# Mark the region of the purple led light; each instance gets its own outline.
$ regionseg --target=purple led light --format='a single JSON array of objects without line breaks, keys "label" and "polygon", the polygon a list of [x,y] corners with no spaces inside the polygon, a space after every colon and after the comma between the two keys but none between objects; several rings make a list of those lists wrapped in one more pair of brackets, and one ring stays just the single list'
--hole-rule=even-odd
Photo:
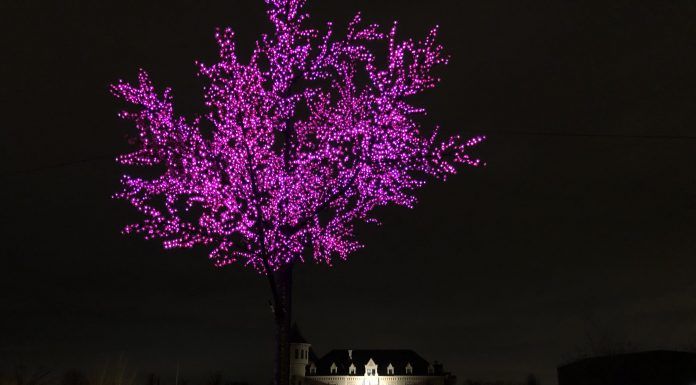
[{"label": "purple led light", "polygon": [[[405,98],[434,87],[439,79],[432,74],[432,68],[448,61],[436,39],[436,27],[422,41],[396,40],[396,22],[386,34],[375,24],[364,26],[358,14],[349,24],[345,36],[339,38],[329,22],[324,33],[306,27],[307,14],[302,11],[305,0],[266,0],[269,18],[275,28],[272,34],[261,36],[247,64],[239,62],[235,52],[234,33],[228,28],[216,31],[220,60],[212,65],[199,64],[199,76],[206,77],[205,100],[208,111],[202,116],[189,120],[174,114],[171,88],[157,94],[146,72],[141,69],[136,86],[120,81],[111,87],[113,94],[141,108],[120,113],[121,117],[134,121],[138,131],[137,149],[116,159],[124,165],[161,167],[164,173],[152,179],[123,175],[123,190],[114,196],[128,201],[145,216],[141,222],[126,226],[124,233],[140,233],[147,239],[161,239],[165,248],[188,248],[201,244],[211,248],[209,256],[218,267],[239,261],[263,274],[309,256],[316,261],[330,264],[335,257],[343,259],[363,245],[354,237],[354,224],[361,221],[378,223],[370,213],[376,207],[393,204],[412,208],[416,200],[412,192],[423,185],[427,176],[442,179],[455,172],[458,164],[477,166],[481,161],[469,157],[465,151],[485,138],[479,137],[464,140],[456,136],[438,140],[435,134],[424,136],[414,117],[427,111],[409,104]],[[374,52],[375,41],[385,43],[387,66],[378,66]],[[211,135],[202,133],[202,121],[213,127]]]}]

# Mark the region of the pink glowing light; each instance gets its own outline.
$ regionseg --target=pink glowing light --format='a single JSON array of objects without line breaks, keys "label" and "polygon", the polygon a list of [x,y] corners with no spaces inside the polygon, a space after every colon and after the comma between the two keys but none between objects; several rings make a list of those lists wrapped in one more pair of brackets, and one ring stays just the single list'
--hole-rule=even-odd
[{"label": "pink glowing light", "polygon": [[[375,207],[393,204],[412,208],[416,200],[413,192],[423,185],[426,178],[444,179],[461,164],[477,166],[480,160],[468,157],[466,150],[480,142],[483,136],[464,140],[457,136],[440,139],[435,133],[425,135],[413,117],[426,113],[425,109],[409,104],[408,97],[434,87],[439,80],[431,71],[448,60],[436,40],[436,27],[422,41],[397,41],[397,23],[384,33],[377,24],[364,25],[358,13],[341,37],[328,22],[324,32],[307,28],[303,0],[266,0],[268,17],[275,28],[271,34],[261,36],[248,62],[240,62],[235,51],[234,33],[228,28],[216,31],[220,61],[211,65],[199,64],[199,76],[206,78],[205,101],[209,111],[190,120],[174,113],[172,91],[156,92],[146,71],[140,70],[137,85],[120,81],[110,87],[114,95],[139,107],[134,111],[124,111],[119,116],[134,121],[138,131],[137,149],[116,159],[122,164],[132,166],[155,166],[163,172],[154,179],[123,175],[122,190],[114,196],[128,201],[145,216],[141,222],[125,226],[124,233],[140,233],[147,239],[160,239],[166,249],[207,245],[211,250],[209,256],[218,267],[238,261],[264,274],[305,258],[330,264],[336,258],[345,259],[362,245],[354,236],[354,225],[360,221],[378,223],[371,213]],[[379,66],[374,47],[382,43],[387,65]],[[213,127],[208,134],[203,125]]]}]

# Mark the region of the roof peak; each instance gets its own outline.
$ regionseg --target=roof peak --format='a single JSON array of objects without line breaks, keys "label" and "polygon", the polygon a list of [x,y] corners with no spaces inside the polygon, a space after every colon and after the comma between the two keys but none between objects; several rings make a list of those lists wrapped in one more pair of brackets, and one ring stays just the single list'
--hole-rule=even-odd
[{"label": "roof peak", "polygon": [[291,328],[290,335],[290,343],[300,343],[309,344],[309,342],[305,339],[301,333],[297,324],[298,323],[293,323]]}]

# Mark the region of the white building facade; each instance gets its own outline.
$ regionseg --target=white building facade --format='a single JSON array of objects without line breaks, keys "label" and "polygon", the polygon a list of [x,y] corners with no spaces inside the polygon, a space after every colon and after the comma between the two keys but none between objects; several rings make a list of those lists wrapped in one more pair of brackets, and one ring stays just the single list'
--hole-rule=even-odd
[{"label": "white building facade", "polygon": [[341,349],[333,350],[320,358],[316,356],[309,343],[301,337],[295,326],[291,342],[291,385],[454,385],[456,377],[444,371],[442,365],[436,362],[430,363],[412,350],[398,349]]}]

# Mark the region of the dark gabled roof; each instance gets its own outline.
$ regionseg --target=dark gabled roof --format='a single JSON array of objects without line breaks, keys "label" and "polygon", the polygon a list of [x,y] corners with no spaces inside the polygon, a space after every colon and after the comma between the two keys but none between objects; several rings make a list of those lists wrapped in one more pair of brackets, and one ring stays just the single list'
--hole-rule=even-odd
[{"label": "dark gabled roof", "polygon": [[394,375],[406,375],[406,367],[409,362],[413,369],[412,375],[428,375],[428,362],[412,350],[400,349],[353,349],[350,359],[348,349],[337,349],[330,352],[314,363],[317,366],[316,375],[330,375],[330,368],[333,362],[337,365],[337,375],[349,375],[349,368],[351,363],[355,365],[356,369],[355,375],[361,376],[365,374],[365,366],[371,358],[378,366],[377,371],[379,375],[387,375],[387,368],[390,363],[394,368]]},{"label": "dark gabled roof", "polygon": [[308,343],[307,341],[302,335],[297,324],[293,324],[291,328],[290,335],[290,343]]},{"label": "dark gabled roof", "polygon": [[312,347],[310,346],[309,350],[308,359],[309,362],[314,362],[314,363],[318,362],[319,359]]}]

